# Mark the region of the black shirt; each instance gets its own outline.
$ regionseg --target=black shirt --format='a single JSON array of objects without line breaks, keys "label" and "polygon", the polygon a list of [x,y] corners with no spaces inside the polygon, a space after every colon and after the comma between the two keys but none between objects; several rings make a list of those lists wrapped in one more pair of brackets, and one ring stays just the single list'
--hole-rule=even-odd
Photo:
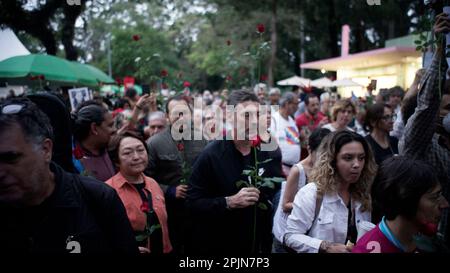
[{"label": "black shirt", "polygon": [[[257,248],[254,252],[261,252],[270,253],[272,241],[272,206],[270,201],[278,188],[278,183],[275,189],[265,188],[260,189],[260,201],[268,205],[269,209],[265,210],[257,209],[253,206],[242,209],[227,210],[225,197],[234,195],[240,190],[235,183],[240,180],[247,181],[247,177],[242,174],[243,170],[254,165],[254,157],[253,150],[248,156],[243,156],[235,147],[233,141],[212,141],[200,155],[193,167],[192,175],[190,180],[187,201],[187,206],[193,218],[193,228],[190,235],[192,242],[192,252],[206,254],[227,253],[240,254],[251,253],[253,242],[253,224],[256,210],[256,236]],[[260,168],[264,168],[263,177],[283,177],[281,166],[281,153],[279,149],[271,152],[263,151],[257,151],[258,162],[271,158],[270,162],[261,164]]]},{"label": "black shirt", "polygon": [[390,147],[389,147],[385,149],[380,146],[372,137],[369,133],[365,138],[371,147],[374,154],[375,160],[378,165],[380,165],[384,160],[393,156],[399,153],[398,150],[398,139],[394,137],[390,136],[389,135],[389,139]]},{"label": "black shirt", "polygon": [[82,253],[129,253],[138,254],[138,249],[134,239],[133,232],[124,207],[115,190],[104,183],[88,177],[83,177],[65,172],[62,168],[53,163],[49,166],[55,177],[55,188],[52,194],[40,205],[27,208],[12,208],[4,204],[0,204],[0,213],[2,220],[0,227],[0,252],[13,253],[68,253],[74,251]]},{"label": "black shirt", "polygon": [[[161,227],[160,222],[153,208],[152,197],[151,192],[145,189],[145,183],[141,183],[137,184],[132,184],[136,189],[140,195],[142,202],[148,204],[149,213],[146,213],[147,219],[146,229],[151,229],[151,233],[146,240],[141,241],[143,242],[138,242],[139,246],[147,247],[147,240],[150,240],[150,247],[151,253],[163,253],[163,244],[162,231]],[[138,230],[135,234],[140,234],[143,232]]]}]

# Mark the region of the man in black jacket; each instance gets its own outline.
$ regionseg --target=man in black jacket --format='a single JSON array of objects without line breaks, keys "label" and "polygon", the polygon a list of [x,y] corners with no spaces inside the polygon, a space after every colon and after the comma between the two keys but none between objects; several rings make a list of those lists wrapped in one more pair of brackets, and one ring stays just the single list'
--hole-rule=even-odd
[{"label": "man in black jacket", "polygon": [[[255,165],[255,158],[258,162],[258,173],[259,177],[276,178],[283,177],[281,166],[281,154],[277,145],[268,150],[252,147],[253,134],[250,129],[252,124],[257,124],[258,113],[248,114],[243,112],[235,114],[233,128],[233,140],[217,140],[208,145],[194,164],[187,197],[187,206],[191,213],[193,224],[191,235],[192,244],[189,252],[197,254],[247,254],[270,253],[272,242],[272,232],[273,206],[271,201],[278,187],[277,183],[272,187],[255,187],[255,181],[251,182],[253,186],[241,187],[240,183],[249,181],[250,176],[245,174],[244,170]],[[258,99],[252,91],[238,90],[231,93],[227,104],[250,109],[258,109],[259,104]],[[245,128],[245,134],[241,139],[238,128]],[[266,132],[258,132],[262,134]]]},{"label": "man in black jacket", "polygon": [[0,104],[0,213],[2,220],[0,227],[0,252],[15,253],[118,253],[138,254],[138,249],[124,207],[115,191],[104,183],[88,178],[68,173],[51,161],[53,144],[53,133],[47,116],[27,99],[11,99]]}]

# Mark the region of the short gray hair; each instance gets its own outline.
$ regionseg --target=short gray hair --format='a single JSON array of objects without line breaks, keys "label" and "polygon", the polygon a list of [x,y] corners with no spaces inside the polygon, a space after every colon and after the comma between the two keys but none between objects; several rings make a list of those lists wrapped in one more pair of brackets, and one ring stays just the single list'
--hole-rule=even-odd
[{"label": "short gray hair", "polygon": [[269,94],[269,95],[276,94],[280,95],[281,93],[280,89],[278,88],[271,88]]},{"label": "short gray hair", "polygon": [[148,116],[148,120],[149,122],[153,120],[159,119],[163,119],[165,120],[166,118],[166,114],[161,111],[154,111],[156,112],[151,112]]},{"label": "short gray hair", "polygon": [[267,85],[263,83],[259,83],[255,85],[254,88],[254,92],[257,96],[259,89],[263,89],[266,93],[267,91]]},{"label": "short gray hair", "polygon": [[297,96],[292,92],[285,92],[282,96],[280,100],[280,106],[283,107],[288,103],[292,102]]},{"label": "short gray hair", "polygon": [[323,100],[330,99],[330,94],[327,92],[325,92],[321,94],[320,97],[320,101],[322,102]]}]

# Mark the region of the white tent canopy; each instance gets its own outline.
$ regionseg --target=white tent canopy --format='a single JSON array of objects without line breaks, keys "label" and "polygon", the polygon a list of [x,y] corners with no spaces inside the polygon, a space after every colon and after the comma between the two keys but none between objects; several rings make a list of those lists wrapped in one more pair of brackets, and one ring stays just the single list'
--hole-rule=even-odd
[{"label": "white tent canopy", "polygon": [[20,41],[12,30],[11,30],[7,28],[5,29],[0,29],[0,61],[11,57],[30,54],[30,53]]},{"label": "white tent canopy", "polygon": [[351,79],[346,78],[344,79],[337,80],[332,82],[332,86],[339,87],[362,87],[362,85],[351,80]]},{"label": "white tent canopy", "polygon": [[332,85],[332,81],[326,77],[323,77],[312,81],[311,84],[311,86],[319,88],[321,88],[330,87],[334,85]]},{"label": "white tent canopy", "polygon": [[311,82],[311,80],[297,76],[293,76],[293,77],[288,78],[277,82],[277,85],[284,86],[309,86]]}]

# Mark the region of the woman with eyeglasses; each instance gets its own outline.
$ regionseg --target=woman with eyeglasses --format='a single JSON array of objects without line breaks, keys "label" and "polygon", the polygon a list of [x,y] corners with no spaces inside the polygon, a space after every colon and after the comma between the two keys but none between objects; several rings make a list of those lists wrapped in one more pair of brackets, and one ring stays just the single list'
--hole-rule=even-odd
[{"label": "woman with eyeglasses", "polygon": [[144,171],[148,162],[148,156],[145,143],[139,135],[131,131],[126,131],[115,136],[111,140],[109,148],[109,153],[112,160],[118,169],[118,173],[105,183],[116,190],[125,207],[129,219],[135,233],[136,239],[141,253],[168,253],[172,251],[172,248],[168,232],[167,216],[164,195],[158,183],[153,179],[144,175]]},{"label": "woman with eyeglasses", "polygon": [[370,145],[373,151],[375,158],[376,163],[379,165],[386,159],[395,155],[398,154],[398,139],[389,135],[390,131],[393,131],[393,126],[396,116],[393,112],[390,106],[386,104],[377,103],[368,107],[366,115],[365,124],[366,130],[371,133],[365,137],[367,141]]}]

